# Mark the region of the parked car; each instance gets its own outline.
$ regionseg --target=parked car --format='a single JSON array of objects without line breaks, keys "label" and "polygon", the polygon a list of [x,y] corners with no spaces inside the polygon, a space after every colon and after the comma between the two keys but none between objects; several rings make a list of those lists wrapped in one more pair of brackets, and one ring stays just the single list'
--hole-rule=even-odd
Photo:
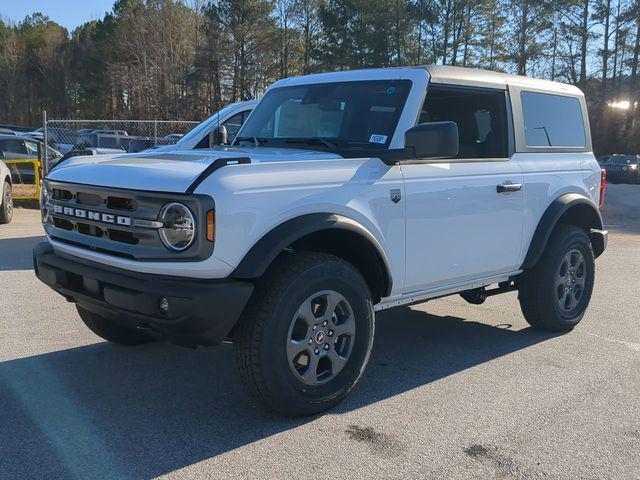
[{"label": "parked car", "polygon": [[3,161],[3,155],[0,151],[0,224],[7,224],[12,220],[13,210],[12,182],[10,172],[7,166]]},{"label": "parked car", "polygon": [[147,138],[137,138],[130,141],[127,147],[127,152],[131,153],[135,153],[143,151],[152,148],[163,145],[173,145],[174,141],[167,140],[154,138]]},{"label": "parked car", "polygon": [[84,134],[78,136],[75,143],[70,150],[97,149],[115,149],[127,151],[130,143],[137,140],[139,138],[132,136],[109,133],[102,133],[107,131],[94,130],[94,131]]},{"label": "parked car", "polygon": [[611,156],[610,157],[603,167],[606,169],[608,181],[612,183],[640,183],[640,155],[628,155],[616,154]]},{"label": "parked car", "polygon": [[16,135],[16,133],[12,130],[5,128],[0,128],[0,135]]},{"label": "parked car", "polygon": [[[10,160],[31,160],[39,157],[39,153],[38,148],[42,149],[42,142],[31,137],[16,135],[6,135],[0,134],[0,152],[2,152],[5,159]],[[25,165],[21,165],[12,171],[19,177],[14,178],[16,183],[33,183],[35,174],[32,167]],[[54,148],[48,147],[48,169],[52,168],[62,159],[62,154]]]},{"label": "parked car", "polygon": [[184,136],[184,134],[168,134],[163,137],[164,140],[172,141],[174,143]]},{"label": "parked car", "polygon": [[107,130],[95,129],[88,133],[102,134],[111,135],[128,136],[128,135],[127,131],[123,130]]},{"label": "parked car", "polygon": [[213,345],[232,338],[241,378],[258,399],[275,411],[293,415],[310,415],[329,409],[345,398],[364,372],[373,345],[375,312],[457,293],[474,305],[490,296],[517,290],[524,318],[535,328],[555,332],[572,330],[585,315],[595,281],[595,260],[606,248],[607,238],[599,209],[605,186],[600,168],[593,154],[584,94],[574,86],[506,74],[447,66],[331,72],[286,79],[273,84],[241,127],[232,144],[204,150],[154,151],[133,155],[71,158],[51,171],[44,184],[42,205],[47,241],[34,248],[36,276],[75,305],[83,322],[97,335],[116,344],[137,345],[164,338],[186,346]]},{"label": "parked car", "polygon": [[147,137],[141,138],[137,138],[129,143],[127,150],[128,152],[133,153],[144,151],[150,149],[155,149],[161,147],[174,145],[178,140],[185,135],[179,134],[170,134],[160,138],[151,138]]},{"label": "parked car", "polygon": [[17,125],[9,124],[0,124],[0,128],[3,129],[9,130],[16,133],[21,134],[34,130],[30,127],[21,126]]}]

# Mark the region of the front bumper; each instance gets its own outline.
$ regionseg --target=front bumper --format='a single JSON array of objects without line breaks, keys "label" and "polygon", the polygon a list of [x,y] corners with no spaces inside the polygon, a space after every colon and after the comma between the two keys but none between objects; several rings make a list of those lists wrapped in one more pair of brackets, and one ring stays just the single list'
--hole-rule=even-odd
[{"label": "front bumper", "polygon": [[[119,269],[57,253],[48,242],[42,242],[33,249],[34,267],[37,277],[44,283],[71,301],[88,310],[131,328],[140,329],[158,337],[180,344],[189,346],[218,344],[227,337],[240,316],[254,289],[253,284],[236,280],[206,280],[148,274]],[[167,299],[168,309],[161,311],[161,299]]]}]

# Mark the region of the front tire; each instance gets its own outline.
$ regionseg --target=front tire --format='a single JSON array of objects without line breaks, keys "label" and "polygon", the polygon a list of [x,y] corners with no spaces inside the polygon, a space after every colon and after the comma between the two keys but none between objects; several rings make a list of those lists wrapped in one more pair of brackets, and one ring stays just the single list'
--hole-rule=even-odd
[{"label": "front tire", "polygon": [[345,398],[364,372],[373,345],[374,327],[374,314],[371,294],[362,276],[351,264],[331,254],[302,252],[282,255],[260,281],[253,296],[238,325],[234,339],[236,359],[243,380],[253,395],[271,409],[282,414],[295,416],[315,414],[332,408]]},{"label": "front tire", "polygon": [[9,182],[5,181],[4,186],[2,191],[3,193],[0,205],[0,224],[7,224],[11,222],[13,214],[13,204],[12,187]]},{"label": "front tire", "polygon": [[139,345],[156,341],[153,337],[121,325],[100,315],[93,313],[78,305],[76,305],[77,310],[82,320],[91,331],[103,339],[116,344],[131,346]]},{"label": "front tire", "polygon": [[594,256],[590,240],[584,230],[575,226],[561,224],[556,227],[541,258],[533,268],[524,272],[518,282],[519,288],[519,299],[523,314],[530,325],[539,329],[551,331],[570,331],[580,322],[588,306],[594,285],[595,269]]}]

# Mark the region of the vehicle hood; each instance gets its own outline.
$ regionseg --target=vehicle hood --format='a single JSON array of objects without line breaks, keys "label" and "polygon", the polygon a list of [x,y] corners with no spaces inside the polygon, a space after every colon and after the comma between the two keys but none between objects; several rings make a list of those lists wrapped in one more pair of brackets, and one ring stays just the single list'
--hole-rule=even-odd
[{"label": "vehicle hood", "polygon": [[313,150],[261,147],[226,147],[217,149],[163,152],[153,151],[130,154],[116,154],[92,156],[73,157],[61,163],[49,172],[47,180],[107,187],[152,191],[179,193],[185,192],[204,170],[216,160],[220,158],[250,157],[252,163],[303,161],[316,160],[335,160],[343,157],[333,153]]}]

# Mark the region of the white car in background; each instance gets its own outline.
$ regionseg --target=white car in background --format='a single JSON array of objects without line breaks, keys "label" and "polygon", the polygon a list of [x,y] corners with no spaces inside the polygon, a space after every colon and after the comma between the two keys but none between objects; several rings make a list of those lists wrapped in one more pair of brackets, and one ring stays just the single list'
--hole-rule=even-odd
[{"label": "white car in background", "polygon": [[163,151],[186,150],[208,148],[225,143],[222,138],[220,138],[219,127],[224,127],[227,139],[226,143],[231,143],[254,107],[258,104],[258,100],[250,100],[231,104],[223,108],[207,119],[195,127],[181,138],[174,144],[153,147],[147,150],[155,152]]},{"label": "white car in background", "polygon": [[10,222],[12,218],[13,210],[12,184],[10,172],[7,166],[2,160],[3,156],[0,151],[0,224],[5,224]]}]

